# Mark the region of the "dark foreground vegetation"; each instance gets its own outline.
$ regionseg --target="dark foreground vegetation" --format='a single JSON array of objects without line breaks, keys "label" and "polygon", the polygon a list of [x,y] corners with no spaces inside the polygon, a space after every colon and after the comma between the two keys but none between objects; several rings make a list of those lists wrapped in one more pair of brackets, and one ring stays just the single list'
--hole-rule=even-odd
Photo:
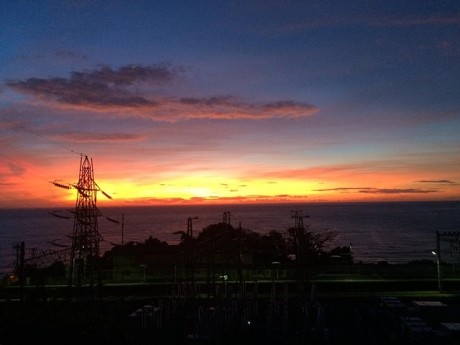
[{"label": "dark foreground vegetation", "polygon": [[434,262],[414,262],[403,265],[353,263],[352,252],[348,246],[327,249],[333,234],[326,232],[315,232],[301,226],[288,229],[286,233],[273,231],[265,235],[221,223],[208,226],[195,237],[186,232],[178,233],[182,238],[178,245],[171,245],[150,237],[142,243],[130,243],[115,247],[93,262],[95,269],[90,269],[80,285],[70,284],[68,265],[58,261],[46,267],[26,265],[6,279],[0,290],[0,344],[29,344],[33,342],[53,344],[283,344],[454,344],[459,341],[460,311],[459,282],[455,278],[456,267],[443,267],[442,294]]},{"label": "dark foreground vegetation", "polygon": [[412,294],[397,292],[392,293],[351,295],[342,294],[338,295],[321,293],[315,284],[249,283],[244,285],[234,284],[216,285],[213,293],[188,296],[180,285],[168,286],[169,294],[145,296],[128,294],[137,290],[123,289],[126,295],[115,298],[103,297],[73,301],[62,299],[32,299],[21,301],[3,300],[0,304],[0,344],[28,344],[35,343],[58,344],[259,344],[370,344],[378,345],[391,344],[457,344],[460,340],[460,298],[455,294],[434,294],[429,292]]},{"label": "dark foreground vegetation", "polygon": [[[284,233],[274,230],[266,234],[260,234],[247,229],[235,228],[226,222],[207,226],[195,238],[191,233],[181,232],[175,233],[182,238],[178,245],[172,245],[151,237],[141,243],[129,242],[123,245],[116,245],[99,258],[88,258],[87,272],[92,272],[91,278],[95,283],[114,282],[124,283],[135,282],[158,282],[201,281],[212,282],[217,279],[225,279],[242,281],[278,278],[287,279],[305,279],[315,267],[331,265],[351,265],[354,260],[349,246],[327,249],[328,242],[333,238],[333,234],[327,231],[317,232],[309,231],[308,227],[299,226],[289,229]],[[67,280],[68,268],[64,262],[57,261],[46,267],[30,264],[26,264],[9,277],[8,284],[20,284],[19,277],[28,285],[66,284]]]}]

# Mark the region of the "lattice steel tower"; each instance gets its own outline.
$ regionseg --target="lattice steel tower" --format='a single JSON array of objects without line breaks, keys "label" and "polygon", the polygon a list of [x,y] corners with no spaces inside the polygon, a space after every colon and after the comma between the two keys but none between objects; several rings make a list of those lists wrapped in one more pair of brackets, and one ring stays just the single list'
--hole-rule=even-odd
[{"label": "lattice steel tower", "polygon": [[69,281],[69,285],[74,285],[79,286],[88,284],[93,286],[95,275],[97,271],[96,267],[99,256],[99,244],[102,238],[98,230],[98,218],[101,214],[96,205],[97,199],[97,192],[101,190],[94,180],[94,173],[92,160],[85,156],[80,158],[80,166],[79,179],[78,183],[72,185],[77,191],[74,222],[72,238],[72,242]]}]

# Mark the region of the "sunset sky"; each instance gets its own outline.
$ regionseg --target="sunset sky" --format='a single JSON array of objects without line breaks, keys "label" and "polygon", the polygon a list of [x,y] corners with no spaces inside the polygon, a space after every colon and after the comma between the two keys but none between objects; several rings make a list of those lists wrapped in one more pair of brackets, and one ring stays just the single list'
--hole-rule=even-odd
[{"label": "sunset sky", "polygon": [[199,1],[0,1],[0,207],[40,207],[73,205],[76,191],[58,188],[50,182],[77,183],[81,153],[93,159],[96,182],[113,200],[98,195],[98,202],[104,205],[135,205],[201,203],[270,202],[460,200],[460,1]]}]

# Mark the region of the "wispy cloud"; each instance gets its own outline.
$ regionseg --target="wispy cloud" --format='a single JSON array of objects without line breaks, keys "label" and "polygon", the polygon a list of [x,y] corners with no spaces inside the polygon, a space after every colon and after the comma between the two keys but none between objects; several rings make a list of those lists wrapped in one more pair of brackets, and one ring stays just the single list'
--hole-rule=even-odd
[{"label": "wispy cloud", "polygon": [[363,23],[369,26],[386,27],[401,27],[424,26],[430,26],[434,25],[438,26],[455,25],[460,25],[460,15],[456,14],[451,15],[437,16],[436,15],[428,16],[418,16],[396,17],[388,17],[376,18],[368,20],[363,20]]},{"label": "wispy cloud", "polygon": [[167,204],[175,205],[195,203],[198,204],[218,204],[241,203],[255,203],[253,202],[262,203],[285,202],[292,202],[292,200],[304,201],[308,199],[308,195],[293,195],[285,194],[275,195],[253,194],[255,195],[239,196],[229,196],[223,197],[215,195],[204,197],[180,198],[157,198],[151,197],[130,199],[124,202],[128,204],[149,204],[153,205],[160,204],[162,205]]},{"label": "wispy cloud", "polygon": [[9,168],[8,169],[12,175],[19,176],[23,175],[25,173],[26,169],[24,166],[20,165],[17,163],[10,163],[12,162],[8,163],[5,165]]},{"label": "wispy cloud", "polygon": [[358,174],[369,173],[369,166],[365,164],[339,164],[337,165],[330,165],[299,168],[290,168],[275,170],[253,171],[251,175],[267,178],[299,179],[323,179],[329,176],[348,176]]},{"label": "wispy cloud", "polygon": [[66,133],[68,134],[50,135],[48,137],[59,140],[72,140],[72,142],[88,143],[89,142],[132,142],[141,141],[145,139],[145,135],[132,134],[126,133]]},{"label": "wispy cloud", "polygon": [[87,60],[88,58],[89,57],[85,54],[80,54],[72,51],[66,50],[57,50],[53,52],[53,56],[63,60]]},{"label": "wispy cloud", "polygon": [[447,15],[413,16],[355,16],[327,19],[317,19],[293,23],[279,27],[278,32],[282,33],[286,33],[330,27],[342,27],[355,26],[357,25],[367,27],[403,27],[426,26],[443,26],[460,25],[460,15],[456,14],[451,14]]},{"label": "wispy cloud", "polygon": [[152,92],[147,89],[154,87],[161,90],[174,81],[184,69],[163,64],[154,65],[135,65],[125,66],[115,69],[108,66],[103,66],[95,70],[80,72],[72,72],[69,78],[31,78],[23,80],[8,80],[6,85],[18,92],[30,95],[49,106],[75,109],[82,111],[92,111],[116,114],[120,116],[137,116],[149,118],[159,121],[175,121],[183,119],[195,119],[199,118],[214,119],[263,119],[277,117],[297,118],[314,115],[318,110],[315,106],[308,104],[291,100],[284,100],[265,103],[246,102],[234,96],[182,97],[178,95],[165,96],[160,92]]},{"label": "wispy cloud", "polygon": [[429,189],[407,188],[409,189],[389,188],[385,189],[366,187],[362,188],[358,187],[341,187],[337,188],[319,189],[313,190],[319,192],[343,192],[341,193],[353,192],[375,194],[423,194],[439,192],[439,190],[433,189]]},{"label": "wispy cloud", "polygon": [[13,187],[17,186],[17,183],[3,182],[0,181],[0,186],[3,187]]},{"label": "wispy cloud", "polygon": [[416,181],[421,183],[438,184],[455,185],[459,184],[455,182],[450,180],[442,179],[440,180],[424,180]]},{"label": "wispy cloud", "polygon": [[[238,119],[256,119],[278,117],[285,117],[294,118],[312,115],[319,110],[311,105],[293,101],[281,101],[269,103],[246,103],[233,96],[223,96],[221,97],[197,98],[183,98],[179,100],[181,105],[186,105],[189,109],[189,116],[195,118],[202,118]],[[171,105],[178,102],[172,100]],[[176,103],[175,107],[179,106]]]},{"label": "wispy cloud", "polygon": [[360,193],[384,194],[422,194],[435,193],[440,191],[436,189],[420,189],[416,188],[402,189],[395,188],[389,189],[382,189],[374,188],[376,189],[371,189],[361,190]]},{"label": "wispy cloud", "polygon": [[336,188],[332,188],[320,189],[316,189],[313,191],[320,192],[332,192],[330,191],[337,192],[349,192],[358,191],[360,192],[366,190],[371,190],[374,188],[364,187],[340,187]]}]

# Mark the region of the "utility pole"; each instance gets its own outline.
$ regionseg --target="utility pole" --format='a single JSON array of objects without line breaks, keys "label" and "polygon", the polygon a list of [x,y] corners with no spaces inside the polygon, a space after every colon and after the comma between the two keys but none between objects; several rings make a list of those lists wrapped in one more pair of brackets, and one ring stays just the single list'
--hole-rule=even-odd
[{"label": "utility pole", "polygon": [[187,220],[187,235],[189,238],[193,238],[193,227],[192,220],[197,219],[199,218],[197,217],[189,217]]},{"label": "utility pole", "polygon": [[231,225],[230,220],[230,211],[225,211],[223,214],[223,223],[229,225]]},{"label": "utility pole", "polygon": [[19,269],[18,276],[19,274],[20,288],[20,300],[23,301],[24,295],[25,273],[24,271],[25,253],[25,243],[26,242],[22,241],[20,247]]},{"label": "utility pole", "polygon": [[195,271],[194,273],[195,267],[195,244],[193,236],[193,220],[198,219],[198,217],[189,217],[187,220],[187,231],[184,246],[185,244],[186,255],[187,259],[185,264],[186,268],[186,280],[189,285],[189,290],[190,296],[193,296],[195,292]]},{"label": "utility pole", "polygon": [[122,219],[121,234],[121,244],[123,247],[124,243],[124,212],[122,215]]},{"label": "utility pole", "polygon": [[441,259],[441,235],[439,231],[436,231],[436,252],[432,252],[435,256],[436,258],[437,272],[438,288],[439,292],[442,292],[442,282]]},{"label": "utility pole", "polygon": [[239,222],[238,233],[238,262],[237,260],[238,265],[237,268],[238,278],[240,286],[241,287],[243,283],[242,264],[242,242],[241,244],[242,236],[242,229],[241,222]]}]

